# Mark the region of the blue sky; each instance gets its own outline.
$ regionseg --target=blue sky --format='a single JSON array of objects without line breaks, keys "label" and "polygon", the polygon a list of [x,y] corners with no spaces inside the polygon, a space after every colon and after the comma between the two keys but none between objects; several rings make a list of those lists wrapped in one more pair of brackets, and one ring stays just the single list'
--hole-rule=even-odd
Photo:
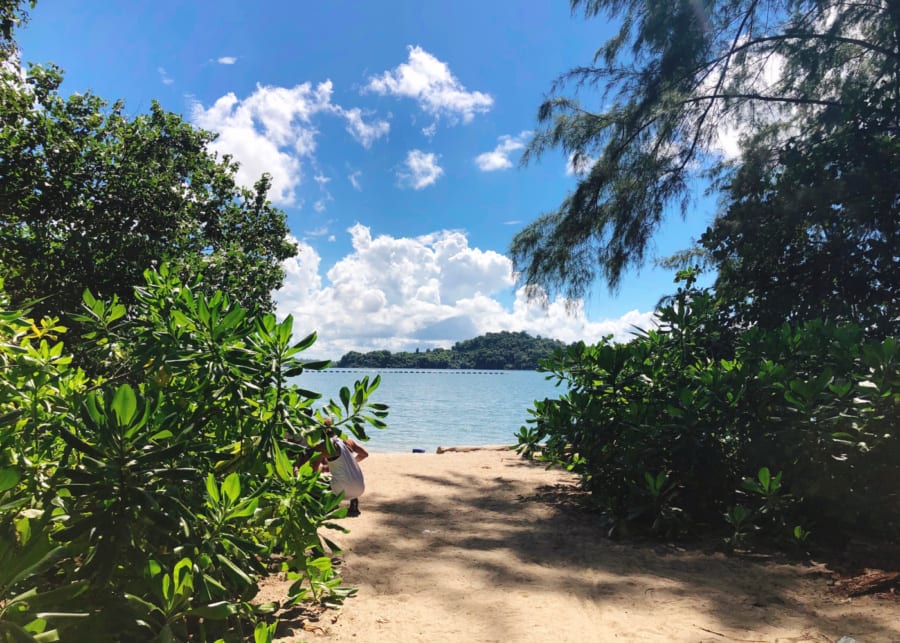
[{"label": "blue sky", "polygon": [[[25,62],[55,62],[65,70],[65,92],[90,90],[110,100],[122,98],[131,114],[145,112],[153,99],[197,125],[221,133],[214,149],[234,156],[242,165],[238,178],[250,184],[265,170],[275,177],[270,199],[285,211],[301,254],[286,264],[287,281],[276,297],[280,315],[293,314],[298,334],[316,330],[320,338],[312,353],[335,357],[348,350],[407,350],[443,346],[490,331],[517,330],[563,339],[594,341],[606,333],[625,339],[632,324],[646,324],[657,299],[673,290],[671,273],[649,267],[628,276],[615,296],[599,283],[587,300],[567,314],[565,302],[553,301],[547,309],[527,303],[514,281],[507,252],[512,236],[536,216],[557,206],[576,182],[562,153],[552,152],[524,168],[518,166],[522,147],[536,124],[537,108],[556,77],[573,66],[586,64],[613,29],[602,20],[571,15],[566,1],[414,2],[215,2],[42,0],[18,38]],[[675,215],[657,237],[654,252],[662,257],[685,248],[702,232],[714,212],[706,199],[684,221]],[[600,99],[585,96],[586,106],[600,110]]]}]

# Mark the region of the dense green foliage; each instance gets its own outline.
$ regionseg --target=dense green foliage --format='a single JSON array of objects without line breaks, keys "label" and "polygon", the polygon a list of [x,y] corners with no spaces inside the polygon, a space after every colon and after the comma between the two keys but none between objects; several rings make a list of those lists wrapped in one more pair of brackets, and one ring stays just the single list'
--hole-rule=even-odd
[{"label": "dense green foliage", "polygon": [[308,463],[308,451],[324,441],[323,417],[364,440],[366,425],[383,428],[387,407],[368,401],[380,382],[366,378],[315,408],[319,394],[297,387],[304,371],[328,365],[300,360],[316,335],[293,341],[291,317],[279,323],[271,313],[273,292],[282,282],[281,262],[296,251],[288,240],[284,214],[266,202],[269,179],[264,175],[251,192],[235,185],[236,164],[206,150],[213,137],[154,104],[148,114],[128,117],[121,102],[110,105],[91,93],[60,96],[61,73],[53,66],[20,69],[13,30],[27,18],[16,1],[0,0],[0,641],[100,640],[105,641],[272,641],[276,605],[255,601],[261,580],[280,570],[294,581],[281,607],[302,601],[338,602],[353,590],[343,587],[327,553],[338,549],[324,534],[346,510]]},{"label": "dense green foliage", "polygon": [[117,296],[125,305],[133,302],[134,287],[141,285],[143,271],[166,262],[187,282],[202,275],[202,288],[208,295],[221,290],[247,307],[272,310],[272,293],[283,281],[282,261],[295,253],[294,245],[288,242],[285,215],[266,201],[269,179],[264,175],[251,192],[235,184],[236,165],[229,158],[219,159],[206,148],[215,135],[198,129],[154,102],[149,113],[129,117],[121,101],[110,105],[90,92],[64,97],[58,93],[63,76],[54,66],[32,67],[22,77],[17,63],[0,57],[0,271],[14,306],[31,305],[36,316],[60,316],[78,311],[83,291],[89,287],[99,298]]},{"label": "dense green foliage", "polygon": [[[721,212],[688,256],[717,271],[713,289],[696,289],[693,268],[679,274],[686,283],[656,311],[662,325],[624,345],[575,346],[545,362],[547,371],[570,386],[570,394],[535,404],[533,425],[520,432],[520,449],[576,471],[614,530],[632,526],[667,534],[726,530],[731,547],[759,537],[805,547],[811,542],[840,544],[856,531],[887,540],[900,537],[900,442],[896,418],[900,417],[900,319],[898,315],[900,194],[900,104],[900,6],[895,2],[849,3],[836,0],[693,2],[573,0],[590,18],[604,11],[623,19],[620,33],[601,48],[592,66],[574,70],[559,83],[605,84],[608,100],[602,113],[591,113],[571,98],[553,97],[540,109],[545,128],[534,137],[529,156],[557,146],[592,166],[558,210],[538,220],[514,239],[513,255],[529,283],[582,295],[600,275],[614,288],[627,267],[641,264],[648,243],[670,205],[688,206],[697,175],[706,172],[721,196]],[[740,126],[740,158],[726,164],[714,154],[723,126]]]},{"label": "dense green foliage", "polygon": [[565,345],[561,341],[547,338],[533,337],[524,332],[514,332],[502,331],[455,343],[451,349],[432,349],[422,352],[405,352],[373,351],[364,354],[352,351],[344,355],[335,366],[342,368],[395,368],[420,369],[514,370],[536,370],[540,361]]},{"label": "dense green foliage", "polygon": [[80,346],[105,373],[92,379],[76,367],[61,340],[66,334],[56,319],[33,320],[10,306],[0,286],[0,641],[18,641],[63,640],[158,641],[271,640],[274,630],[270,615],[276,606],[254,603],[260,580],[279,568],[296,580],[284,602],[339,600],[347,594],[324,552],[337,547],[320,534],[347,511],[308,464],[295,466],[299,449],[323,441],[322,419],[328,413],[338,426],[365,440],[365,425],[383,427],[386,408],[368,400],[380,381],[366,378],[341,391],[341,400],[314,409],[318,394],[297,387],[305,370],[323,368],[327,363],[302,363],[301,355],[315,340],[315,335],[293,342],[291,318],[278,323],[272,315],[255,316],[220,292],[210,297],[182,282],[164,265],[159,272],[148,271],[130,306],[86,294],[80,324],[87,333]]},{"label": "dense green foliage", "polygon": [[900,435],[896,434],[900,407],[900,343],[896,339],[866,340],[861,326],[817,321],[770,330],[759,328],[731,331],[719,324],[720,302],[711,291],[693,288],[693,274],[687,273],[687,283],[659,310],[660,328],[641,334],[628,344],[576,345],[546,361],[546,370],[570,388],[566,396],[535,403],[534,424],[520,435],[520,449],[530,453],[540,448],[544,460],[562,464],[577,473],[609,520],[610,530],[644,526],[664,535],[717,533],[729,528],[729,542],[736,546],[757,532],[766,538],[803,545],[810,532],[819,543],[839,544],[851,533],[866,533],[887,539],[900,538]]},{"label": "dense green foliage", "polygon": [[[578,297],[589,291],[598,276],[615,289],[627,268],[641,265],[659,223],[679,209],[686,213],[699,176],[708,171],[721,179],[726,201],[722,216],[742,229],[759,229],[759,204],[778,216],[791,212],[778,229],[795,232],[790,241],[801,242],[804,259],[794,280],[792,257],[781,244],[785,233],[755,236],[749,243],[768,246],[780,285],[791,282],[801,310],[820,297],[820,288],[805,291],[807,271],[835,260],[835,236],[846,233],[852,244],[871,243],[896,248],[898,180],[883,175],[895,163],[900,87],[900,11],[896,2],[845,2],[841,0],[672,0],[571,0],[572,10],[582,10],[587,18],[604,17],[619,26],[619,32],[600,47],[592,62],[563,75],[538,113],[541,126],[527,151],[526,160],[555,147],[575,156],[575,163],[589,168],[557,210],[542,216],[515,237],[511,256],[527,282]],[[719,137],[730,126],[732,135],[742,134],[743,161],[752,161],[751,176],[739,177],[735,189],[727,189],[730,177],[718,153]],[[874,277],[856,283],[883,304],[891,301],[886,282]],[[874,248],[865,257],[867,271],[877,262],[884,278],[897,274],[876,255],[896,264],[896,256]],[[720,253],[732,255],[743,250],[741,241],[713,242]],[[563,92],[569,87],[588,91],[585,101]],[[835,186],[819,193],[809,187],[833,181]],[[883,183],[870,184],[869,171]],[[833,286],[840,296],[846,283]]]},{"label": "dense green foliage", "polygon": [[786,321],[794,323],[815,319],[861,324],[871,337],[899,336],[900,324],[895,304],[900,300],[900,176],[900,143],[895,122],[893,135],[885,136],[886,127],[859,124],[859,118],[852,127],[836,127],[827,133],[793,137],[776,147],[759,145],[729,177],[727,209],[700,239],[717,271],[716,291],[730,303],[728,312],[734,324],[756,324],[773,330]]}]

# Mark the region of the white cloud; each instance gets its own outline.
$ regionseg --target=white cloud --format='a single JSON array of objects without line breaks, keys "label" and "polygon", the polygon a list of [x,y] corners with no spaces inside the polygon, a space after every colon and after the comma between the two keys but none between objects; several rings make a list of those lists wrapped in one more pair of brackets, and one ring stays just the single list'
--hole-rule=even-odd
[{"label": "white cloud", "polygon": [[422,129],[423,135],[430,140],[435,136],[437,129],[437,122],[435,122],[430,125]]},{"label": "white cloud", "polygon": [[500,136],[498,144],[493,151],[483,153],[477,156],[475,161],[479,169],[486,172],[507,169],[511,168],[513,165],[509,158],[512,153],[525,147],[525,139],[530,135],[530,131],[523,131],[519,135],[514,137],[507,135]]},{"label": "white cloud", "polygon": [[173,85],[174,81],[168,74],[165,68],[161,67],[158,67],[158,74],[159,72],[161,82],[166,85]]},{"label": "white cloud", "polygon": [[566,166],[566,175],[580,177],[586,175],[590,170],[596,160],[586,154],[579,154],[574,152],[569,155]]},{"label": "white cloud", "polygon": [[[561,299],[544,306],[527,298],[524,287],[512,292],[514,281],[511,261],[501,254],[470,247],[464,232],[444,230],[413,238],[400,238],[382,235],[373,238],[370,228],[358,223],[348,230],[353,250],[328,269],[324,277],[320,274],[321,257],[310,244],[298,241],[299,255],[285,262],[286,280],[275,296],[280,317],[293,314],[295,336],[303,336],[315,330],[320,338],[307,357],[336,359],[348,351],[390,350],[396,351],[438,347],[450,348],[455,342],[491,332],[506,330],[556,338],[566,342],[581,340],[594,342],[611,333],[618,340],[628,340],[633,325],[650,327],[653,314],[632,311],[618,319],[592,322],[586,318],[582,302],[568,303]],[[504,306],[498,298],[509,294],[515,298],[511,306]]]},{"label": "white cloud", "polygon": [[223,65],[232,65],[237,62],[238,58],[233,56],[223,56],[216,59],[216,62]]},{"label": "white cloud", "polygon": [[303,231],[307,237],[323,237],[329,234],[329,228],[327,222],[326,224],[318,228]]},{"label": "white cloud", "polygon": [[403,169],[397,173],[401,185],[419,190],[434,184],[444,171],[437,163],[438,156],[433,153],[426,153],[415,149],[408,152]]},{"label": "white cloud", "polygon": [[465,123],[470,122],[476,113],[483,113],[489,111],[493,104],[493,98],[488,94],[476,91],[469,92],[451,72],[447,64],[441,61],[418,46],[408,46],[409,54],[408,62],[401,64],[393,70],[384,72],[381,76],[372,76],[364,89],[383,95],[391,95],[411,98],[417,101],[421,109],[436,117],[447,116],[453,123],[460,119]]},{"label": "white cloud", "polygon": [[336,106],[335,111],[344,117],[347,121],[346,131],[350,133],[356,140],[366,148],[369,149],[374,141],[388,134],[390,130],[390,125],[388,121],[382,120],[376,120],[371,123],[366,123],[363,119],[361,109],[357,108],[346,110]]},{"label": "white cloud", "polygon": [[294,205],[297,201],[295,191],[302,179],[302,160],[311,159],[315,151],[317,131],[312,119],[317,114],[334,112],[334,106],[331,102],[332,82],[326,81],[314,87],[308,82],[289,88],[258,85],[251,95],[241,101],[232,92],[220,98],[208,109],[196,102],[192,109],[192,121],[200,127],[220,133],[219,138],[211,144],[212,149],[223,154],[231,154],[240,164],[236,179],[243,185],[252,186],[264,171],[270,173],[273,181],[270,198],[277,205]]},{"label": "white cloud", "polygon": [[359,179],[363,173],[361,171],[357,170],[348,175],[348,179],[352,186],[356,191],[361,191],[362,189]]},{"label": "white cloud", "polygon": [[313,209],[318,213],[322,213],[326,210],[327,206],[327,202],[334,199],[329,195],[327,195],[314,202]]},{"label": "white cloud", "polygon": [[[775,103],[764,104],[748,103],[738,108],[729,108],[719,100],[713,107],[710,116],[719,123],[710,143],[711,150],[727,160],[737,159],[741,152],[740,145],[741,139],[759,128],[760,124],[774,122],[796,110],[793,107]],[[737,93],[780,94],[783,90],[778,88],[784,81],[785,58],[778,54],[761,54],[750,52],[741,69],[755,70],[742,80],[743,85]],[[720,75],[721,65],[705,78],[700,90],[710,95],[714,94]],[[734,80],[735,69],[729,67],[726,74],[725,87]]]},{"label": "white cloud", "polygon": [[316,122],[321,115],[337,116],[346,120],[347,130],[367,149],[377,139],[388,134],[390,126],[387,120],[365,121],[359,108],[346,109],[332,102],[333,86],[330,80],[314,86],[309,81],[290,88],[258,85],[253,93],[241,100],[233,92],[221,97],[208,108],[196,101],[192,107],[191,120],[196,126],[219,133],[219,138],[210,145],[212,149],[222,154],[230,154],[240,165],[236,179],[244,186],[251,187],[264,171],[272,175],[272,187],[269,197],[278,206],[295,206],[299,204],[296,191],[303,181],[304,164],[315,166],[315,155],[319,133]]}]

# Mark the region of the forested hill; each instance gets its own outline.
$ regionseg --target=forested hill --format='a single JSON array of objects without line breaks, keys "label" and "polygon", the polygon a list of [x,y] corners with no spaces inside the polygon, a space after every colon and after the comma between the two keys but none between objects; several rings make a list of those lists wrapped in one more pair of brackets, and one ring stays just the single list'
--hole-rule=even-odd
[{"label": "forested hill", "polygon": [[547,358],[554,350],[567,346],[559,340],[531,336],[524,332],[504,332],[488,333],[479,337],[459,342],[450,349],[431,349],[423,351],[392,353],[386,350],[363,353],[352,351],[344,355],[334,366],[341,368],[352,368],[356,367],[375,368],[454,369],[493,370],[533,370],[537,368],[539,359]]}]

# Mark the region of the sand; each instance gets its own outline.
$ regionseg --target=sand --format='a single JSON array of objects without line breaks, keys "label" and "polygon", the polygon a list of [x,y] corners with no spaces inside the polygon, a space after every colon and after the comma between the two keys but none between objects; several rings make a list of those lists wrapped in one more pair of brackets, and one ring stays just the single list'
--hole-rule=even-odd
[{"label": "sand", "polygon": [[[286,615],[280,641],[388,642],[637,641],[837,641],[846,635],[859,642],[900,641],[900,600],[889,597],[842,597],[833,591],[830,571],[822,564],[792,564],[685,549],[669,544],[626,544],[603,538],[595,519],[564,500],[574,480],[566,473],[523,460],[510,450],[481,449],[437,454],[373,454],[361,464],[368,482],[359,517],[341,520],[351,533],[329,533],[343,548],[340,567],[346,583],[359,589],[340,609],[323,611],[318,617],[295,613]],[[268,598],[282,599],[284,584],[274,578],[264,587]]]}]

